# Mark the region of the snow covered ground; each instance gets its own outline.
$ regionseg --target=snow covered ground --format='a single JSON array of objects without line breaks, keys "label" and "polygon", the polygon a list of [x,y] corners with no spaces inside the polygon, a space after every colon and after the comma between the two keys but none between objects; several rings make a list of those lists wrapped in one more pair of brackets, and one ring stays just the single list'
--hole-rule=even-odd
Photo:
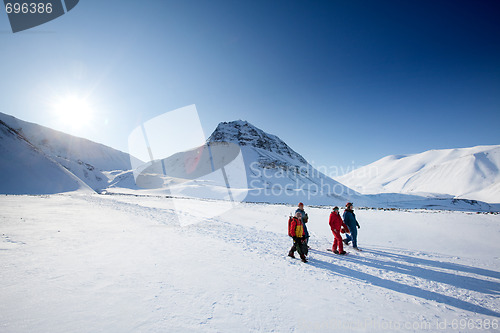
[{"label": "snow covered ground", "polygon": [[[498,331],[500,316],[500,215],[461,212],[416,210],[406,211],[356,210],[359,223],[359,245],[365,251],[356,253],[349,247],[347,256],[337,256],[325,250],[331,247],[332,236],[328,224],[329,208],[305,208],[310,217],[311,248],[308,264],[286,256],[291,243],[286,234],[287,217],[296,208],[285,205],[241,203],[220,216],[203,219],[224,202],[190,199],[173,199],[125,195],[68,194],[44,196],[0,196],[0,332],[241,332],[264,331],[287,332],[488,331]],[[181,226],[177,214],[199,222]]]}]

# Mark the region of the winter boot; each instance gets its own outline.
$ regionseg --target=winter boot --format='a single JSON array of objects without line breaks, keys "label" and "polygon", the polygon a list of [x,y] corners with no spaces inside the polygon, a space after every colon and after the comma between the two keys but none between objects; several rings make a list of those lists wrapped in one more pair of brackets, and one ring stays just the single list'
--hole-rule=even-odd
[{"label": "winter boot", "polygon": [[337,254],[344,255],[348,252],[345,251],[343,251]]},{"label": "winter boot", "polygon": [[300,256],[300,257],[302,261],[302,262],[307,263],[308,262],[306,258],[302,253]]},{"label": "winter boot", "polygon": [[289,251],[288,256],[292,258],[295,258],[294,253],[294,251]]},{"label": "winter boot", "polygon": [[339,251],[337,250],[333,250],[333,253],[338,254],[339,254]]}]

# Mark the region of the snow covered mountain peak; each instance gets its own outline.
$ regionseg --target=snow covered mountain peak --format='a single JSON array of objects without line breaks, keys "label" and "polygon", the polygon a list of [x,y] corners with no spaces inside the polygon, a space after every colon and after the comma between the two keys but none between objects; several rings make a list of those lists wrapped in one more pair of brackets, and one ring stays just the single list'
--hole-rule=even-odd
[{"label": "snow covered mountain peak", "polygon": [[301,202],[306,202],[310,204],[342,204],[349,200],[367,204],[370,200],[361,196],[357,193],[318,171],[307,162],[305,158],[289,147],[285,142],[275,135],[267,133],[246,121],[237,120],[229,122],[221,122],[208,140],[209,143],[226,142],[238,145],[242,154],[248,187],[248,194],[245,200],[252,202],[296,203]]},{"label": "snow covered mountain peak", "polygon": [[283,141],[277,136],[267,133],[244,120],[235,120],[237,121],[225,122],[221,122],[217,127],[208,140],[210,142],[230,142],[238,144],[240,146],[249,146],[257,148],[283,156],[289,159],[303,163],[307,163],[303,157],[292,149]]}]

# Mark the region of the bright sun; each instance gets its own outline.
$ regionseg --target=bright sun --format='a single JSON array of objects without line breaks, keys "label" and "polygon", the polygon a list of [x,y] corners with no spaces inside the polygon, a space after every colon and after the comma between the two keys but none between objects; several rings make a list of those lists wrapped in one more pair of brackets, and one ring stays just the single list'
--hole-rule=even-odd
[{"label": "bright sun", "polygon": [[86,99],[73,95],[69,95],[62,98],[55,103],[53,108],[56,115],[60,122],[66,125],[74,127],[81,127],[90,123],[92,119],[93,115],[93,111]]}]

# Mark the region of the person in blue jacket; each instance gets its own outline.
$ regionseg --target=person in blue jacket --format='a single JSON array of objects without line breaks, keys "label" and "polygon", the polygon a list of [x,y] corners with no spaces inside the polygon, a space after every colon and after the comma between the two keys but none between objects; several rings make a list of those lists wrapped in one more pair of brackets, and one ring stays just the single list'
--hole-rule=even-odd
[{"label": "person in blue jacket", "polygon": [[306,245],[308,245],[309,235],[307,228],[308,216],[306,212],[304,210],[304,206],[302,202],[301,201],[298,205],[298,209],[295,212],[295,214],[300,213],[302,217],[302,219],[304,230],[304,235],[306,247],[306,253],[305,253],[307,256],[307,249],[310,247]]},{"label": "person in blue jacket", "polygon": [[362,251],[358,248],[357,243],[357,228],[360,228],[360,226],[356,219],[353,209],[353,205],[350,201],[346,204],[346,208],[343,214],[343,219],[345,224],[349,227],[351,235],[347,234],[345,239],[343,241],[347,246],[352,239],[352,244],[354,249],[360,251]]}]

